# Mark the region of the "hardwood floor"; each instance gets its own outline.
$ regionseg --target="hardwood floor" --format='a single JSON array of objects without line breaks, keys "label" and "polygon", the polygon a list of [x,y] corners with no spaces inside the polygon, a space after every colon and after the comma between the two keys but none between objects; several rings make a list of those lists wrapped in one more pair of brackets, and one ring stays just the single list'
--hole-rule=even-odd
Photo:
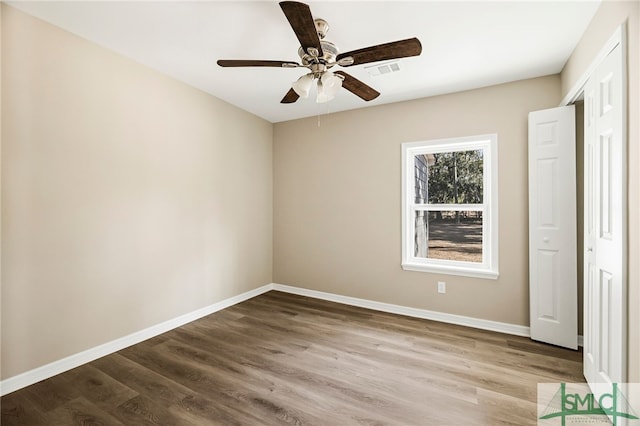
[{"label": "hardwood floor", "polygon": [[141,343],[0,398],[2,425],[145,425],[281,425],[521,425],[536,424],[536,383],[541,382],[583,382],[581,353],[537,343],[525,338],[383,313],[272,291]]}]

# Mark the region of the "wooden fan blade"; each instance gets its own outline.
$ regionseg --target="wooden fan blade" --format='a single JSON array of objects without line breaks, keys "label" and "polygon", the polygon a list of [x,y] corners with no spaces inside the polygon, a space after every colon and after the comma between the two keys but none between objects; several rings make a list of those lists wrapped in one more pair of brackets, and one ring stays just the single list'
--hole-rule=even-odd
[{"label": "wooden fan blade", "polygon": [[286,104],[293,103],[297,101],[299,97],[299,95],[292,89],[290,89],[281,101],[281,103]]},{"label": "wooden fan blade", "polygon": [[422,48],[420,41],[416,38],[413,38],[404,40],[382,44],[356,50],[339,54],[336,59],[337,61],[347,57],[352,57],[354,60],[353,64],[347,66],[357,65],[365,63],[387,60],[406,57],[417,56],[421,54]]},{"label": "wooden fan blade", "polygon": [[283,1],[279,3],[282,10],[285,15],[298,39],[303,50],[308,53],[310,47],[317,49],[319,57],[323,56],[321,45],[312,15],[309,6],[303,3],[292,1]]},{"label": "wooden fan blade", "polygon": [[375,90],[361,81],[343,71],[337,71],[334,73],[340,75],[345,78],[342,83],[342,87],[348,90],[361,98],[366,101],[370,101],[378,97],[381,94]]},{"label": "wooden fan blade", "polygon": [[294,62],[288,61],[262,60],[218,60],[217,64],[222,67],[296,67],[300,65]]}]

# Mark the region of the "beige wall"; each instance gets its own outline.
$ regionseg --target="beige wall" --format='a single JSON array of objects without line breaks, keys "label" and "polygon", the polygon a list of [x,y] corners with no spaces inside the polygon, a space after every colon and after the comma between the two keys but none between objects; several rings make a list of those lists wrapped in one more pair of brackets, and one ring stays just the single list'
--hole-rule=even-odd
[{"label": "beige wall", "polygon": [[2,236],[2,378],[7,378],[272,282],[272,125],[210,96],[2,4]]},{"label": "beige wall", "polygon": [[629,339],[628,362],[629,382],[640,382],[640,170],[638,166],[640,162],[640,1],[610,1],[603,2],[561,74],[563,97],[569,92],[619,25],[626,22],[628,47],[627,59],[628,93],[628,111],[627,122],[629,166],[629,220],[629,307]]},{"label": "beige wall", "polygon": [[[530,111],[557,106],[560,100],[560,78],[556,75],[459,93],[322,116],[319,129],[316,117],[275,124],[274,134],[274,280],[278,283],[407,306],[528,326],[528,230],[527,171],[527,116]],[[482,134],[498,133],[499,177],[499,212],[500,276],[497,281],[405,271],[401,267],[401,170],[400,157],[402,142]],[[436,291],[438,279],[447,282],[447,293],[443,296]]]}]

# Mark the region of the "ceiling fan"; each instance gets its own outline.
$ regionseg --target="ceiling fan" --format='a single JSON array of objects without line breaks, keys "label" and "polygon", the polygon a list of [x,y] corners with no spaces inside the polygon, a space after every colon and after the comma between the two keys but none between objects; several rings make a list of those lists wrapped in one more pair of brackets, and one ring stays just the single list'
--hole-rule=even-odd
[{"label": "ceiling fan", "polygon": [[314,19],[307,4],[294,1],[281,1],[280,6],[290,24],[300,43],[298,52],[301,62],[269,60],[218,60],[217,65],[224,67],[269,67],[292,68],[307,68],[310,72],[300,77],[282,99],[281,103],[287,104],[296,102],[300,97],[307,98],[314,82],[317,81],[317,93],[316,102],[321,103],[333,99],[339,89],[343,87],[366,101],[371,101],[381,94],[361,81],[343,71],[330,72],[331,68],[337,65],[345,67],[380,61],[421,55],[422,47],[417,37],[368,47],[348,52],[340,53],[333,43],[324,39],[329,28],[328,23],[322,19]]}]

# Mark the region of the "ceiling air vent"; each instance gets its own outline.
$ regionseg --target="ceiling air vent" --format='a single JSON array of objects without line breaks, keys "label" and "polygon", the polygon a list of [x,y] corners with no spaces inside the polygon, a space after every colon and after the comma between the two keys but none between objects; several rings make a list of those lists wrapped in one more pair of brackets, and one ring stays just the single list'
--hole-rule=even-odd
[{"label": "ceiling air vent", "polygon": [[386,62],[388,63],[378,64],[373,66],[365,67],[366,71],[368,72],[370,76],[375,77],[386,74],[389,74],[395,72],[400,71],[399,62]]}]

